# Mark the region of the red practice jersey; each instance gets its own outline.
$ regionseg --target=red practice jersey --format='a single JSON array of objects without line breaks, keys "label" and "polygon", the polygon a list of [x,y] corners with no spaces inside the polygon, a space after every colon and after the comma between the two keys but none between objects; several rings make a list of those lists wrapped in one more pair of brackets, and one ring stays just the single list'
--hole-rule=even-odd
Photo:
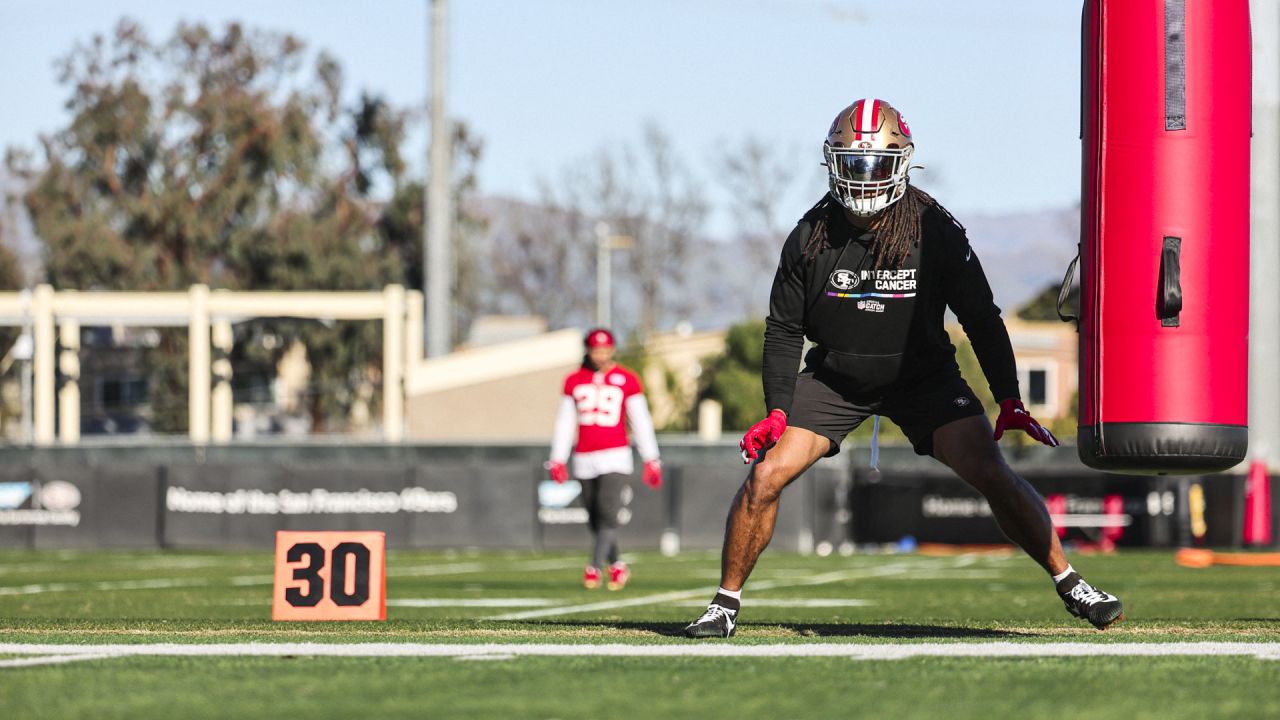
[{"label": "red practice jersey", "polygon": [[566,377],[563,393],[573,399],[577,409],[578,431],[577,442],[574,448],[574,453],[586,453],[628,446],[626,419],[626,399],[643,393],[641,381],[635,373],[619,364],[606,372],[596,372],[588,368],[582,368]]}]

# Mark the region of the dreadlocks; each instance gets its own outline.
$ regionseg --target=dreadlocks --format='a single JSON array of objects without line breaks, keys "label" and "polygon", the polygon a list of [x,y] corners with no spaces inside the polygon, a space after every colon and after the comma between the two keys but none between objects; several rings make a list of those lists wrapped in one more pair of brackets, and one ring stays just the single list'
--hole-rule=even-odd
[{"label": "dreadlocks", "polygon": [[[913,185],[908,185],[903,197],[872,221],[871,228],[876,234],[872,251],[875,257],[873,270],[898,269],[920,241],[921,234],[920,229],[921,217],[929,207],[936,208],[963,230],[963,226],[929,194]],[[812,223],[812,232],[803,252],[805,259],[812,261],[818,253],[831,248],[831,243],[828,237],[828,226],[832,213],[841,211],[841,206],[828,193],[805,214],[804,218]]]}]

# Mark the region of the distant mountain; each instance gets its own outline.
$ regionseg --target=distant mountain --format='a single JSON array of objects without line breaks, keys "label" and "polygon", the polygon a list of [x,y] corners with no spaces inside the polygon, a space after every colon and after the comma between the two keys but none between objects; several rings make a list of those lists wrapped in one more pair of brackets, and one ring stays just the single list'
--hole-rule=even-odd
[{"label": "distant mountain", "polygon": [[1079,240],[1079,208],[1072,208],[1000,215],[967,214],[959,217],[966,227],[971,244],[979,256],[992,287],[996,301],[1007,316],[1050,285],[1060,285],[1067,266],[1076,254]]}]

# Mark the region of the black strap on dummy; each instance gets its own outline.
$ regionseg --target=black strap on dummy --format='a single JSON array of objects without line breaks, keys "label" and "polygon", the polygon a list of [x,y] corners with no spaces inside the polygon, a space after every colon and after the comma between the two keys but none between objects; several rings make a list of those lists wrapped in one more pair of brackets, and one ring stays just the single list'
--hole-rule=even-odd
[{"label": "black strap on dummy", "polygon": [[1080,258],[1079,251],[1069,265],[1063,279],[1058,298],[1056,307],[1058,315],[1061,321],[1066,322],[1076,321],[1078,324],[1079,316],[1068,314],[1063,311],[1065,305],[1067,304]]},{"label": "black strap on dummy", "polygon": [[1163,244],[1160,262],[1159,295],[1157,299],[1157,315],[1164,327],[1176,327],[1180,325],[1179,315],[1183,306],[1183,297],[1180,281],[1180,238],[1166,236],[1163,240]]},{"label": "black strap on dummy", "polygon": [[1165,32],[1165,126],[1167,131],[1186,130],[1185,79],[1185,0],[1165,0],[1164,26]]}]

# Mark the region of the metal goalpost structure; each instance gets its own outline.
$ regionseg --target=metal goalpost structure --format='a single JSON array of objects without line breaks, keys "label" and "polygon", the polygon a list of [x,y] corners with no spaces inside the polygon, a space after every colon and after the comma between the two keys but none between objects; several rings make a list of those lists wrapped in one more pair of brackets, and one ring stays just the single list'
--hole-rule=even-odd
[{"label": "metal goalpost structure", "polygon": [[[383,437],[386,442],[401,442],[404,436],[404,380],[408,368],[421,361],[423,344],[423,293],[390,284],[380,292],[269,292],[212,290],[205,284],[192,285],[187,292],[102,292],[58,291],[43,283],[28,293],[0,293],[0,325],[31,327],[34,340],[33,443],[38,446],[79,443],[80,408],[79,373],[80,328],[84,326],[187,327],[189,332],[189,438],[194,444],[227,443],[232,439],[232,404],[230,354],[233,344],[232,324],[253,318],[284,317],[322,320],[383,320]],[[60,388],[57,383],[59,372],[64,380]]]}]

